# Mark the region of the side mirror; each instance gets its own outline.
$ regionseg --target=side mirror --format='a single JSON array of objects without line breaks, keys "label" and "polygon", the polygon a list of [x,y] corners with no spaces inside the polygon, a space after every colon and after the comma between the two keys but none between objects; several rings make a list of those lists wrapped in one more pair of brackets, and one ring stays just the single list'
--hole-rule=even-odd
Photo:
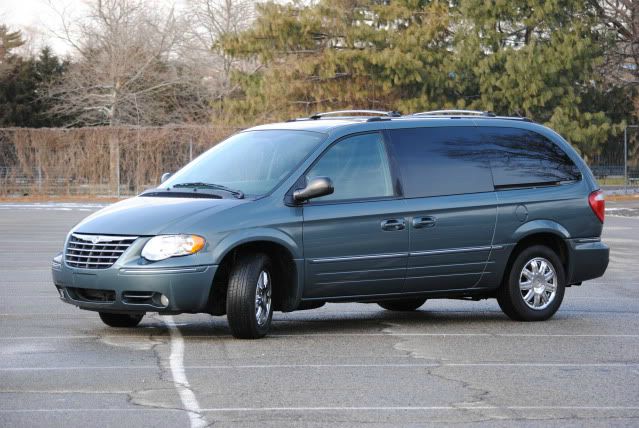
[{"label": "side mirror", "polygon": [[305,188],[301,189],[295,190],[293,194],[293,200],[298,203],[306,201],[310,199],[332,194],[334,190],[333,184],[331,179],[327,177],[317,177],[310,180],[307,184]]},{"label": "side mirror", "polygon": [[163,173],[160,180],[160,184],[164,183],[167,180],[171,177],[172,173],[168,172]]}]

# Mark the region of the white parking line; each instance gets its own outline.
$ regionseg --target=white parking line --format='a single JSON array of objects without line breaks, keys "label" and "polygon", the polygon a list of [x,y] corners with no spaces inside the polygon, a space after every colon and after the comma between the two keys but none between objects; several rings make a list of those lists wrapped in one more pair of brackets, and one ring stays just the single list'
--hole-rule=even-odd
[{"label": "white parking line", "polygon": [[[185,387],[181,382],[178,382],[180,386],[184,387],[193,394],[184,374],[185,370],[222,370],[245,369],[285,369],[308,368],[421,368],[458,367],[520,367],[543,368],[639,368],[639,363],[630,362],[610,363],[547,363],[525,362],[516,363],[502,362],[491,362],[481,363],[461,362],[457,363],[421,363],[410,364],[390,363],[368,364],[264,364],[242,365],[196,365],[179,367],[183,380],[187,382]],[[125,366],[71,366],[41,367],[10,367],[0,368],[0,372],[43,371],[84,371],[107,370],[140,370],[145,369],[154,370],[158,367],[151,365]],[[197,406],[197,401],[193,395],[186,398],[195,400],[194,404]]]},{"label": "white parking line", "polygon": [[[576,339],[589,338],[609,338],[632,339],[639,339],[639,334],[564,334],[558,333],[554,334],[534,333],[399,333],[389,332],[387,333],[310,333],[288,334],[269,334],[268,338],[284,338],[307,337],[311,338],[316,337],[529,337],[558,338],[572,338]],[[153,337],[166,337],[161,330],[155,333],[118,335],[113,334],[99,335],[73,335],[51,336],[10,336],[0,337],[0,341],[23,340],[56,340],[93,339],[147,339]],[[224,339],[229,339],[234,336],[228,334],[214,335],[212,334],[207,336],[201,335],[187,335],[185,339],[205,339],[209,340]]]},{"label": "white parking line", "polygon": [[174,321],[172,316],[166,316],[161,318],[169,329],[171,339],[170,342],[170,355],[169,360],[173,381],[184,407],[188,414],[190,422],[191,428],[197,428],[206,427],[207,423],[203,416],[197,399],[191,388],[185,372],[184,361],[184,351],[185,347],[183,338]]},{"label": "white parking line", "polygon": [[[456,411],[460,410],[467,411],[505,410],[516,411],[536,411],[540,410],[549,411],[639,411],[639,406],[504,406],[461,405],[457,406],[357,406],[289,407],[247,407],[225,408],[202,408],[200,412],[299,412],[318,411],[322,412],[345,411]],[[55,409],[0,409],[0,413],[10,413],[81,412],[113,412],[117,411],[126,412],[174,412],[180,410],[169,408],[57,408]]]},{"label": "white parking line", "polygon": [[[499,333],[401,333],[389,332],[387,333],[310,333],[288,334],[269,334],[268,338],[293,338],[300,337],[304,338],[323,337],[495,337],[550,338],[614,338],[639,339],[639,334],[571,334]],[[113,339],[122,338],[126,339],[139,338],[161,337],[165,336],[161,330],[157,332],[144,335],[70,335],[48,336],[26,336],[0,337],[0,341],[27,340],[56,340],[93,339],[104,338]],[[185,339],[204,339],[208,340],[225,339],[231,339],[232,335],[187,335]]]}]

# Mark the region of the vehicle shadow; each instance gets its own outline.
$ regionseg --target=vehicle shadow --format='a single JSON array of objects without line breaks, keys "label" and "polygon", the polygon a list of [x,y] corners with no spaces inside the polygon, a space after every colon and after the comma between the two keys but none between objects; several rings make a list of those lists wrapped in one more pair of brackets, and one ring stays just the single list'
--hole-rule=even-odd
[{"label": "vehicle shadow", "polygon": [[[438,312],[422,310],[413,312],[400,312],[380,311],[360,312],[354,315],[347,313],[343,315],[337,312],[319,312],[314,314],[310,311],[287,314],[276,314],[268,337],[288,336],[337,335],[385,334],[388,329],[395,328],[416,330],[428,328],[429,332],[437,332],[437,329],[456,330],[462,325],[467,328],[472,324],[473,328],[481,329],[490,328],[504,329],[513,322],[500,312],[491,311],[463,312]],[[231,335],[227,322],[226,317],[215,317],[203,318],[199,317],[191,320],[176,318],[176,322],[184,338],[204,336],[209,337],[223,337]]]},{"label": "vehicle shadow", "polygon": [[[501,312],[481,310],[473,311],[435,310],[424,309],[411,312],[394,312],[382,310],[376,311],[372,310],[357,312],[348,312],[312,310],[284,314],[275,313],[268,339],[286,336],[367,335],[394,334],[398,332],[445,334],[460,332],[495,332],[505,333],[519,330],[532,324],[512,321]],[[174,321],[184,339],[228,338],[232,336],[225,316],[211,316],[204,314],[174,316]],[[152,336],[168,336],[170,332],[162,316],[152,315],[144,319],[138,328],[117,331],[121,336],[145,334]],[[550,320],[540,323],[546,326],[575,318],[569,313],[558,313]]]}]

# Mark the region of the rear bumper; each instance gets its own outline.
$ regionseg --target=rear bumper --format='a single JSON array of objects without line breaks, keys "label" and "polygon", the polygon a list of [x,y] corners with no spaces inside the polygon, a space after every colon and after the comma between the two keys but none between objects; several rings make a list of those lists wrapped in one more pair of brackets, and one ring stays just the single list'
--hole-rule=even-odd
[{"label": "rear bumper", "polygon": [[578,238],[566,240],[569,253],[570,266],[567,277],[569,278],[568,284],[573,284],[603,276],[607,268],[609,261],[609,247],[602,242],[599,238]]},{"label": "rear bumper", "polygon": [[[207,306],[214,275],[218,265],[211,265],[165,268],[134,268],[116,267],[88,272],[86,269],[76,270],[63,263],[53,265],[52,270],[53,281],[63,301],[87,310],[114,312],[143,312],[192,313],[203,312]],[[168,298],[168,304],[163,304],[161,296]]]}]

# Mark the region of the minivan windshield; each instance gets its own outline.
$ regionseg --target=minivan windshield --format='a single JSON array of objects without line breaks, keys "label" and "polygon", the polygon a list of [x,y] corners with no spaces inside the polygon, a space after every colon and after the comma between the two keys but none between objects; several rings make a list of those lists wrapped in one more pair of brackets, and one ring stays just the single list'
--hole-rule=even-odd
[{"label": "minivan windshield", "polygon": [[312,152],[326,136],[318,132],[282,130],[262,130],[241,132],[216,145],[185,166],[160,186],[164,188],[175,188],[196,187],[200,189],[222,190],[220,186],[242,194],[257,196],[268,193],[283,179],[289,175],[296,166]]}]

